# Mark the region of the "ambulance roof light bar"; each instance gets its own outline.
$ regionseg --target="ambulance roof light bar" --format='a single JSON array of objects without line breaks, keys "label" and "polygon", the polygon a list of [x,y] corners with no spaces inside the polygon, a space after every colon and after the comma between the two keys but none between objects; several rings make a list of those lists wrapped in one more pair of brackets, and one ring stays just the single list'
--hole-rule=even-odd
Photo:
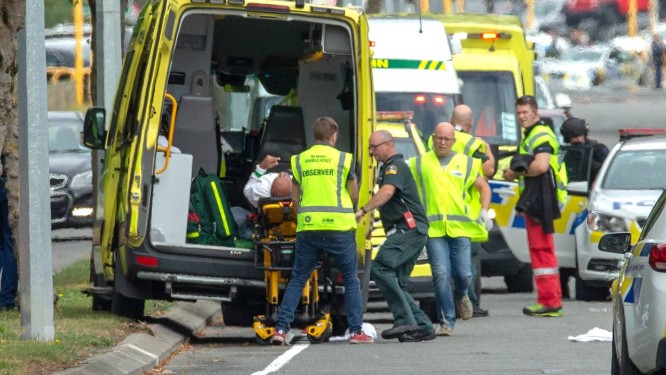
[{"label": "ambulance roof light bar", "polygon": [[414,113],[413,111],[376,111],[376,121],[394,122],[408,120],[412,120]]}]

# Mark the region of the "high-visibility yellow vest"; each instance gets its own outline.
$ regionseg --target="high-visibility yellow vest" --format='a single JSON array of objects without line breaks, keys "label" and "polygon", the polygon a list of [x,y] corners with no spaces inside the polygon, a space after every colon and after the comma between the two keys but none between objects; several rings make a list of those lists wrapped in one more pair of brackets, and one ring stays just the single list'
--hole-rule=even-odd
[{"label": "high-visibility yellow vest", "polygon": [[410,168],[415,179],[420,199],[426,210],[426,214],[430,225],[428,233],[429,237],[442,237],[446,235],[453,237],[470,237],[475,234],[474,221],[468,216],[469,206],[469,194],[480,171],[481,163],[467,156],[456,153],[443,171],[440,161],[434,151],[430,151],[425,154],[410,159]]},{"label": "high-visibility yellow vest", "polygon": [[313,230],[349,231],[356,229],[356,221],[352,201],[346,188],[347,179],[351,169],[352,159],[351,154],[342,152],[329,145],[317,144],[300,154],[292,156],[291,163],[294,178],[300,185],[300,202],[297,215],[297,232]]},{"label": "high-visibility yellow vest", "polygon": [[[468,195],[468,212],[469,216],[475,223],[473,232],[470,236],[473,242],[484,242],[488,240],[488,233],[485,227],[485,223],[479,222],[479,218],[482,207],[480,192],[476,189],[471,189]],[[455,133],[456,140],[451,149],[455,152],[466,155],[472,158],[477,151],[484,154],[486,153],[486,143],[482,140],[465,132],[456,130]],[[482,163],[481,159],[473,159],[477,162]]]},{"label": "high-visibility yellow vest", "polygon": [[452,145],[452,150],[458,153],[472,157],[477,150],[485,155],[486,149],[486,143],[480,139],[469,134],[461,131],[456,130],[455,133],[456,140],[453,146]]},{"label": "high-visibility yellow vest", "polygon": [[[566,187],[568,182],[568,178],[564,162],[560,160],[559,153],[560,146],[554,133],[548,125],[536,124],[530,132],[528,136],[521,142],[519,149],[520,154],[533,154],[535,147],[547,142],[553,148],[554,153],[550,155],[549,163],[550,167],[554,172],[558,202],[564,204],[567,197],[567,192]],[[524,177],[520,177],[519,181],[520,185],[520,193],[524,188]]]}]

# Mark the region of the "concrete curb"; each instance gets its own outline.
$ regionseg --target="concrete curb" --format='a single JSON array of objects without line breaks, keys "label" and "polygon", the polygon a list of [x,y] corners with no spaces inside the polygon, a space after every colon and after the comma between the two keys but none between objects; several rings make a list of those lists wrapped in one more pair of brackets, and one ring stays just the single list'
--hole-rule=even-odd
[{"label": "concrete curb", "polygon": [[169,356],[183,343],[206,327],[208,323],[221,317],[221,308],[219,302],[211,301],[198,301],[194,303],[179,303],[168,311],[165,315],[156,319],[157,323],[148,325],[152,334],[138,333],[129,336],[110,351],[87,359],[80,366],[55,373],[55,375],[84,375],[101,374],[116,375],[139,375],[158,366],[165,359]]}]

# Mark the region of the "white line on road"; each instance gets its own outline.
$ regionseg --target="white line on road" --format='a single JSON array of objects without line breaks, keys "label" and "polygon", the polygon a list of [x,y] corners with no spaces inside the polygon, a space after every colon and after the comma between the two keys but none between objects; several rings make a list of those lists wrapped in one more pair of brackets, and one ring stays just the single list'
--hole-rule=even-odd
[{"label": "white line on road", "polygon": [[267,366],[264,370],[255,372],[251,375],[264,375],[272,373],[280,369],[281,368],[302,351],[309,347],[310,343],[305,343],[303,344],[297,344],[274,360],[274,361]]}]

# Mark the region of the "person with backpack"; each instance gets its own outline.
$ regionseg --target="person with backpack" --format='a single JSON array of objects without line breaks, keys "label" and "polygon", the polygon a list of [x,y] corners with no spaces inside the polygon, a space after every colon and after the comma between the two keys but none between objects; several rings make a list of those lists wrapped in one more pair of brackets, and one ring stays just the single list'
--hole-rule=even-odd
[{"label": "person with backpack", "polygon": [[274,334],[270,341],[275,344],[284,344],[305,284],[324,251],[332,257],[343,278],[345,287],[344,298],[351,344],[373,343],[374,339],[363,331],[363,309],[359,282],[357,274],[358,259],[356,241],[356,221],[354,207],[358,198],[358,183],[353,167],[353,155],[335,149],[338,135],[338,124],[330,117],[319,117],[314,124],[314,134],[315,144],[303,152],[291,158],[291,167],[293,172],[292,203],[297,214],[297,223],[295,247],[295,258],[289,281],[279,310]]}]

